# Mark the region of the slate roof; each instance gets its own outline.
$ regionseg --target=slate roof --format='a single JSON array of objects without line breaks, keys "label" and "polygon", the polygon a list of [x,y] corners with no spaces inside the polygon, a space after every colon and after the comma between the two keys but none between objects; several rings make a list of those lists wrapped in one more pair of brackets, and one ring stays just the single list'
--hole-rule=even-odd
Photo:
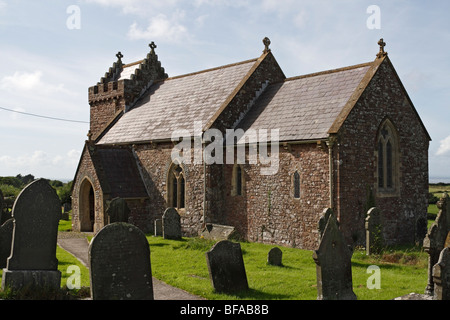
[{"label": "slate roof", "polygon": [[[369,63],[356,66],[287,79],[283,82],[269,85],[246,116],[237,126],[245,131],[248,138],[255,139],[253,133],[260,129],[272,130],[279,129],[279,141],[316,140],[328,137],[328,131],[373,64]],[[243,142],[242,138],[239,142]]]},{"label": "slate roof", "polygon": [[124,114],[100,140],[97,144],[124,144],[145,141],[170,139],[173,131],[179,129],[189,130],[193,135],[194,121],[202,121],[203,125],[210,119],[221,106],[243,78],[247,75],[257,59],[253,59],[239,63],[177,77],[170,78],[153,84],[150,88],[148,93],[129,111]]},{"label": "slate roof", "polygon": [[[126,144],[164,140],[170,140],[173,131],[180,129],[188,130],[193,136],[194,122],[200,121],[205,125],[248,74],[258,59],[254,59],[234,64],[168,79],[154,83],[149,90],[133,108],[122,115],[119,119],[103,136],[96,144],[102,145],[113,144]],[[280,141],[294,141],[327,139],[329,130],[374,63],[367,63],[354,66],[286,79],[282,82],[269,85],[254,103],[250,110],[236,126],[251,134],[260,129],[279,129]],[[120,78],[128,78],[139,63],[126,65]]]},{"label": "slate roof", "polygon": [[96,148],[94,152],[96,172],[99,176],[102,183],[102,188],[105,193],[109,193],[112,198],[118,197],[125,198],[143,198],[148,197],[146,189],[139,172],[136,161],[131,151],[127,148]]}]

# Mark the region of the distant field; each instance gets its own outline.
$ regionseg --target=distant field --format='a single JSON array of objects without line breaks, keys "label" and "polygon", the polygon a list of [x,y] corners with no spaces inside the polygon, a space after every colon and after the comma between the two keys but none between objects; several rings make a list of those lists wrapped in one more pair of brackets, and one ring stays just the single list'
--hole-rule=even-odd
[{"label": "distant field", "polygon": [[441,197],[444,192],[450,193],[450,184],[440,185],[442,184],[430,184],[429,187],[429,192],[434,194],[435,196],[440,197]]}]

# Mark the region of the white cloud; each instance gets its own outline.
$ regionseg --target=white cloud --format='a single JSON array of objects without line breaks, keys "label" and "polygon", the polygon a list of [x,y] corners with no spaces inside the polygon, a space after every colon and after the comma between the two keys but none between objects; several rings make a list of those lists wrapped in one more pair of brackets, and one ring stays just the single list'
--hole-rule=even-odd
[{"label": "white cloud", "polygon": [[159,14],[150,20],[148,27],[144,30],[139,27],[136,22],[131,25],[128,32],[128,37],[132,40],[153,40],[157,39],[166,40],[172,42],[177,42],[180,40],[185,39],[188,35],[187,29],[184,25],[180,24],[178,20],[181,20],[184,16],[184,12],[178,12],[169,19],[165,14]]},{"label": "white cloud", "polygon": [[443,155],[450,152],[450,136],[449,136],[444,139],[440,141],[440,145],[438,150],[436,153],[436,155]]},{"label": "white cloud", "polygon": [[4,76],[0,81],[0,89],[3,89],[15,91],[28,91],[35,90],[40,93],[48,94],[51,93],[60,92],[70,94],[70,91],[64,88],[64,84],[56,84],[47,83],[42,80],[43,72],[39,70],[32,72],[25,72],[17,71],[12,75],[8,76]]},{"label": "white cloud", "polygon": [[78,163],[81,153],[80,151],[72,149],[66,153],[54,155],[42,150],[36,150],[31,153],[14,156],[5,155],[0,157],[0,166],[10,172],[25,174],[32,174],[36,176],[47,178],[71,178],[66,176],[68,172],[74,172]]}]

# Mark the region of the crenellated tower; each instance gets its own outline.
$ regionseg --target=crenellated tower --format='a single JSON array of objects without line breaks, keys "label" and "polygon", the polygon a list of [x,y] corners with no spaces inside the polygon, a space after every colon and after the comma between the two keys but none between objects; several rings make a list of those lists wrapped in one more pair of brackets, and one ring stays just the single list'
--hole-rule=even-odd
[{"label": "crenellated tower", "polygon": [[155,81],[165,79],[168,77],[155,52],[156,45],[152,42],[149,46],[151,50],[147,55],[145,59],[127,64],[122,63],[123,54],[119,51],[116,55],[117,59],[97,84],[89,88],[90,122],[90,129],[88,134],[89,140],[96,141],[109,126],[113,123],[125,112],[132,108],[134,104],[142,95]]}]

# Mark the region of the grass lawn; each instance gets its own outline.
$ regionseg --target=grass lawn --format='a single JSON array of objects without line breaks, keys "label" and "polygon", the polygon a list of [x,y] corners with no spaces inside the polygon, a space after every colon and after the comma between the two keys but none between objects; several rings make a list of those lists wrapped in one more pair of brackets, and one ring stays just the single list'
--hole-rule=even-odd
[{"label": "grass lawn", "polygon": [[[316,267],[312,257],[312,251],[281,247],[283,254],[283,267],[266,265],[267,253],[274,246],[254,243],[241,243],[246,271],[250,290],[237,295],[218,294],[213,291],[209,278],[205,254],[212,246],[213,242],[196,238],[184,238],[180,241],[166,240],[160,237],[148,236],[151,252],[152,275],[169,284],[205,298],[226,300],[241,299],[250,299],[269,300],[273,299],[288,300],[316,300],[317,296],[316,277]],[[359,300],[389,300],[412,292],[423,293],[427,282],[427,254],[418,248],[399,248],[395,250],[385,251],[382,255],[367,257],[363,250],[356,250],[353,255],[352,262],[352,270],[354,291]],[[367,274],[367,268],[372,265],[377,265],[380,269],[381,289],[367,289],[367,282],[371,274]]]}]

